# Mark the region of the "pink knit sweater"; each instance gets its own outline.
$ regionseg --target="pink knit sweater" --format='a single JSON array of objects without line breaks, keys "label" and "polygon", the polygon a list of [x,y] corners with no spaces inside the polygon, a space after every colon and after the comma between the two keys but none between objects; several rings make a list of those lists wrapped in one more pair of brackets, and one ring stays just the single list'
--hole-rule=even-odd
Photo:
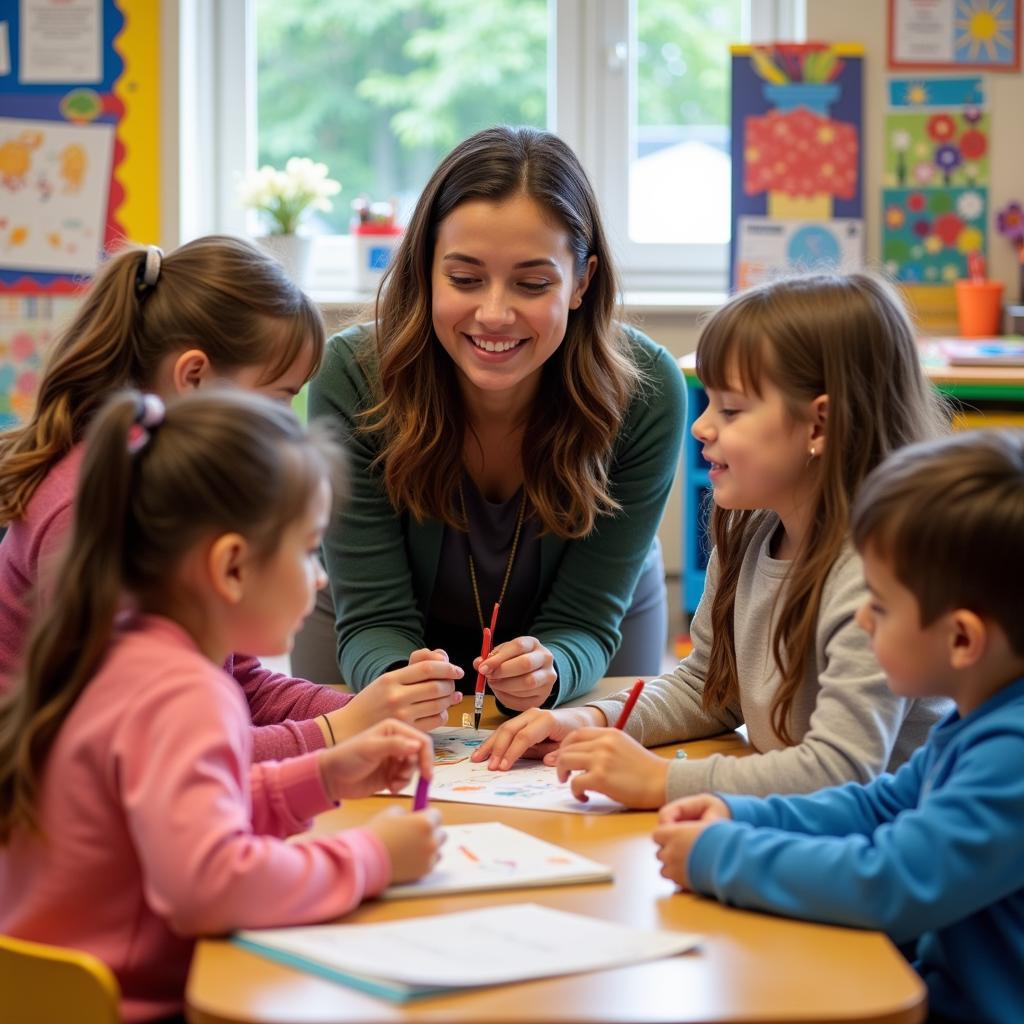
[{"label": "pink knit sweater", "polygon": [[123,624],[104,662],[65,721],[44,768],[38,810],[42,838],[20,829],[0,852],[0,933],[89,951],[108,964],[120,981],[125,1021],[150,1021],[180,1010],[194,937],[237,929],[295,925],[339,917],[390,883],[390,862],[384,845],[362,828],[287,844],[280,838],[304,829],[310,816],[329,807],[314,753],[284,761],[252,765],[248,709],[235,683],[201,654],[184,630],[166,618],[141,617]]},{"label": "pink knit sweater", "polygon": [[[53,583],[47,581],[59,556],[63,539],[69,534],[73,521],[73,498],[84,446],[80,444],[56,464],[32,496],[24,517],[12,523],[0,544],[0,693],[4,689],[18,664],[30,626],[32,591],[40,580],[44,593]],[[345,705],[352,697],[330,688],[271,672],[255,658],[235,653],[223,667],[239,683],[249,703],[254,730],[253,749],[255,761],[285,758],[323,748],[323,734],[314,718]]]}]

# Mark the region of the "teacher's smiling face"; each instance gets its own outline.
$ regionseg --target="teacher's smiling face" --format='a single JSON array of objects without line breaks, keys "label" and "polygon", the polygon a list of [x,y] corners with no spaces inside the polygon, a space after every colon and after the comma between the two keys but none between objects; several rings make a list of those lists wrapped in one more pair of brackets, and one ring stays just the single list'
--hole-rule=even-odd
[{"label": "teacher's smiling face", "polygon": [[432,266],[432,319],[436,335],[458,369],[464,387],[496,397],[503,391],[512,400],[529,398],[539,382],[541,368],[563,342],[570,311],[578,307],[597,261],[592,255],[581,279],[577,279],[567,230],[529,197],[521,195],[498,203],[474,199],[457,206],[439,225]]}]

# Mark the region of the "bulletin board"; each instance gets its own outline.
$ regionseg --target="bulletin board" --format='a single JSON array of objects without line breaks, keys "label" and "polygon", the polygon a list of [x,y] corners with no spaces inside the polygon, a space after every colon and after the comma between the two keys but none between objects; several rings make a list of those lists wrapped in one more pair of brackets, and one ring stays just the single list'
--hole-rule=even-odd
[{"label": "bulletin board", "polygon": [[732,93],[732,226],[730,262],[730,288],[739,290],[782,273],[829,269],[855,270],[863,264],[863,148],[862,144],[863,46],[825,43],[776,43],[731,47]]},{"label": "bulletin board", "polygon": [[124,239],[152,243],[160,240],[159,79],[159,0],[0,0],[0,295],[57,296],[75,293],[104,257]]}]

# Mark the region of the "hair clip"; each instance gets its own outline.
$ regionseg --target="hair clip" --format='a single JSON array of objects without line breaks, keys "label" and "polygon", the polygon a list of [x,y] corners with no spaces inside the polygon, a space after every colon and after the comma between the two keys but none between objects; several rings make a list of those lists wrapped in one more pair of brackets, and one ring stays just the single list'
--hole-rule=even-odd
[{"label": "hair clip", "polygon": [[144,291],[155,286],[159,278],[162,264],[163,252],[158,246],[152,245],[146,247],[145,259],[138,268],[136,279],[136,286],[139,291]]},{"label": "hair clip", "polygon": [[163,422],[166,410],[163,401],[155,394],[147,393],[138,396],[136,406],[136,412],[134,420],[128,431],[127,444],[129,453],[134,455],[148,444],[151,439],[153,430]]}]

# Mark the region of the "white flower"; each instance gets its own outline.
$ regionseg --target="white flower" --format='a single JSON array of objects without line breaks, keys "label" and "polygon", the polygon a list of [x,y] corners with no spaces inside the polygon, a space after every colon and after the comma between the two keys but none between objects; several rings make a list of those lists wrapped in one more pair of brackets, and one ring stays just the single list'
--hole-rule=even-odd
[{"label": "white flower", "polygon": [[957,211],[964,220],[974,220],[982,214],[984,206],[983,200],[979,193],[972,191],[968,191],[961,194],[957,201]]},{"label": "white flower", "polygon": [[309,208],[328,210],[333,208],[329,198],[341,191],[341,183],[329,178],[326,165],[304,157],[292,157],[287,162],[284,170],[278,170],[267,164],[249,173],[238,183],[238,198],[243,207],[257,210],[270,220],[273,233],[293,234],[305,210]]}]

